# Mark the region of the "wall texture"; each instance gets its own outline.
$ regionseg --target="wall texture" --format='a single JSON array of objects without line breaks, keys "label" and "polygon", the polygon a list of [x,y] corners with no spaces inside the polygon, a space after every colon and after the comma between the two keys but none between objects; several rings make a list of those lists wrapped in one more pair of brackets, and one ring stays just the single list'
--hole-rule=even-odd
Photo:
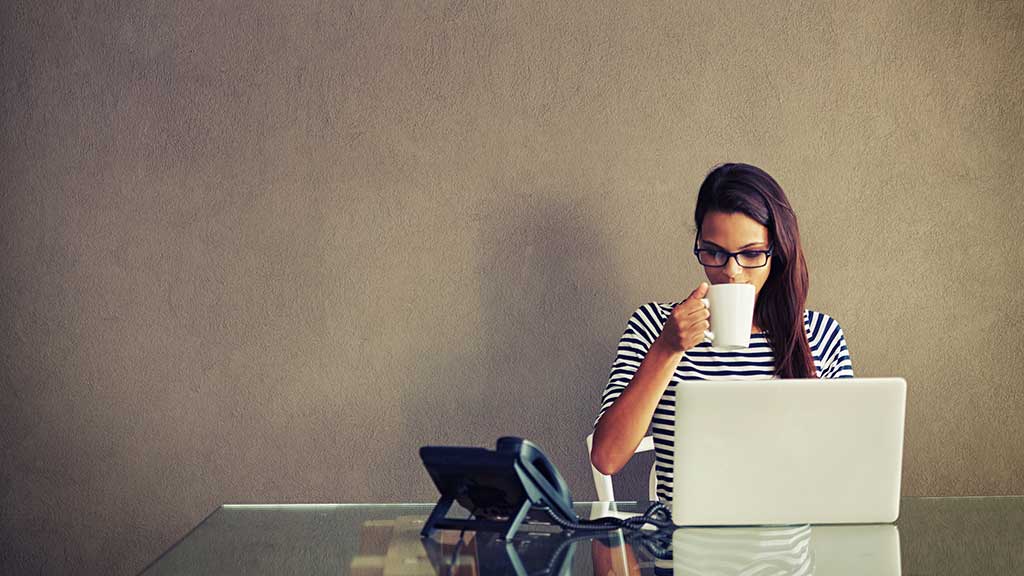
[{"label": "wall texture", "polygon": [[903,490],[909,495],[1024,494],[1022,222],[1024,211],[1024,5],[1020,1],[775,3],[705,0],[636,6],[582,2],[537,3],[135,2],[2,2],[0,257],[0,573],[136,572],[223,502],[429,501],[435,493],[415,454],[426,443],[487,445],[503,433],[531,437],[547,450],[581,500],[594,496],[583,449],[617,340],[632,309],[645,301],[682,298],[703,278],[690,253],[693,205],[702,176],[717,162],[744,161],[761,165],[783,183],[798,213],[812,276],[810,307],[833,314],[844,328],[859,375],[901,375],[910,383]]}]

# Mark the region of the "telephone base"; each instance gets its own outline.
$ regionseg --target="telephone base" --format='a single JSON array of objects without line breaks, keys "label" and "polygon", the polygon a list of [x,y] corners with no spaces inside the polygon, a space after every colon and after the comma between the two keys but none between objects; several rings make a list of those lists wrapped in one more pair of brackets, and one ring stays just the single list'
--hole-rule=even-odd
[{"label": "telephone base", "polygon": [[448,511],[453,503],[454,499],[447,497],[442,497],[437,504],[425,524],[421,532],[422,537],[429,538],[434,531],[441,529],[460,530],[480,532],[496,532],[501,533],[503,539],[510,540],[520,531],[531,533],[552,533],[561,531],[561,528],[553,524],[523,523],[533,506],[528,499],[521,504],[517,513],[506,521],[494,520],[482,518],[465,518],[459,519],[446,517]]}]

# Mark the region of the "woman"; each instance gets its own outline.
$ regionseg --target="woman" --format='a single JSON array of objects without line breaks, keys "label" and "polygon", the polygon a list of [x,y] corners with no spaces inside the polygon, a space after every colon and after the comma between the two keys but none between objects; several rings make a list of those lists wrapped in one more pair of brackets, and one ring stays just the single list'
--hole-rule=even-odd
[{"label": "woman", "polygon": [[653,430],[656,455],[657,493],[659,500],[671,502],[674,425],[674,396],[676,383],[684,379],[791,378],[828,378],[853,377],[852,365],[841,328],[830,316],[804,309],[808,288],[808,275],[800,241],[796,217],[780,185],[760,168],[744,164],[725,164],[714,169],[700,187],[695,214],[696,233],[694,252],[710,283],[751,283],[755,288],[756,297],[749,349],[727,352],[713,350],[703,334],[709,327],[710,312],[702,303],[709,284],[702,282],[683,303],[650,303],[640,307],[630,319],[618,347],[595,427],[591,459],[595,467],[604,474],[616,474],[628,461],[650,426]]}]

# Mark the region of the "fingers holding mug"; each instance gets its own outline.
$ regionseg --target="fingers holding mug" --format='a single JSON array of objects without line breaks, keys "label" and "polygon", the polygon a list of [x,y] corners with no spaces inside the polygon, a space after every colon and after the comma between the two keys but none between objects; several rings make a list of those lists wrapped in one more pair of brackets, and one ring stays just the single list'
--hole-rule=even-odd
[{"label": "fingers holding mug", "polygon": [[711,306],[708,298],[701,298],[700,300],[703,305],[708,312],[708,319],[705,327],[703,330],[703,340],[714,341],[714,333],[710,329],[710,310]]},{"label": "fingers holding mug", "polygon": [[674,307],[660,335],[659,339],[672,350],[678,352],[684,352],[704,340],[703,332],[707,326],[709,312],[702,300],[707,291],[709,286],[702,282],[691,294],[688,298]]},{"label": "fingers holding mug", "polygon": [[709,320],[710,316],[710,312],[706,306],[702,304],[701,300],[697,299],[694,304],[698,304],[690,309],[681,323],[681,346],[683,351],[689,350],[706,339],[706,334],[710,326]]},{"label": "fingers holding mug", "polygon": [[695,321],[693,327],[693,335],[694,341],[691,347],[696,345],[706,340],[713,340],[713,335],[710,329],[710,308],[707,298],[700,299],[703,308],[696,314]]}]

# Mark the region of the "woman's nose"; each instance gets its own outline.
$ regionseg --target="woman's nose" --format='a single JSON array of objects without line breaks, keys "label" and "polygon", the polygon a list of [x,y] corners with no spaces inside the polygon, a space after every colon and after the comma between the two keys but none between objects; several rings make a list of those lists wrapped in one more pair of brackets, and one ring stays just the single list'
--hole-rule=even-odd
[{"label": "woman's nose", "polygon": [[723,270],[725,274],[730,281],[738,277],[742,274],[743,269],[737,262],[735,257],[730,257],[727,261],[725,266]]}]

